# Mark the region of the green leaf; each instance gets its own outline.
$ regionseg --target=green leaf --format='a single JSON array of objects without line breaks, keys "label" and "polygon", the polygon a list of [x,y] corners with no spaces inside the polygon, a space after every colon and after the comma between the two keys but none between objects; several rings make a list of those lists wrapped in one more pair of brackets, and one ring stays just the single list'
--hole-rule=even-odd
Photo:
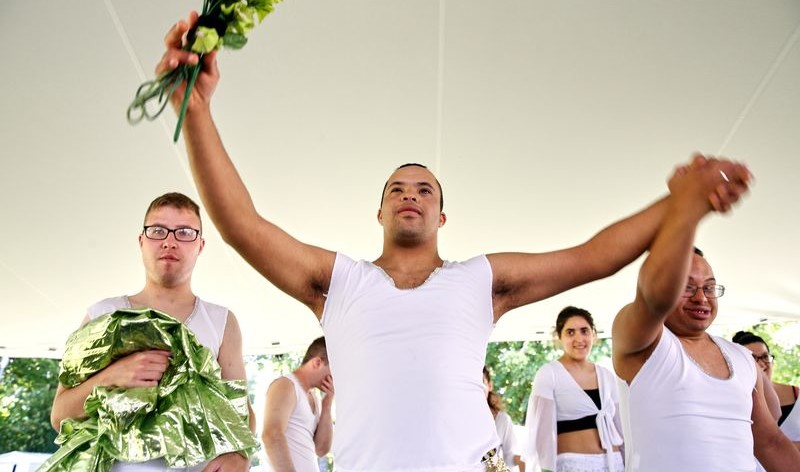
[{"label": "green leaf", "polygon": [[221,43],[224,47],[232,49],[239,49],[243,47],[247,42],[247,37],[241,34],[228,32],[223,38]]}]

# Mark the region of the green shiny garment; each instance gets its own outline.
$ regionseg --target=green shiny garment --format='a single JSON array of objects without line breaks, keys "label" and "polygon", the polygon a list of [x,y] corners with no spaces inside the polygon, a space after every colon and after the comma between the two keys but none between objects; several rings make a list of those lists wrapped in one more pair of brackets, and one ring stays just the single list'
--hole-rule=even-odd
[{"label": "green shiny garment", "polygon": [[56,442],[61,448],[37,470],[42,471],[109,471],[115,461],[138,462],[163,458],[167,467],[191,467],[227,452],[239,452],[250,457],[258,450],[258,443],[249,428],[247,386],[244,380],[222,380],[219,366],[211,351],[199,343],[192,332],[179,321],[161,312],[147,310],[120,310],[92,321],[72,334],[67,341],[59,377],[60,382],[70,389],[118,359],[141,350],[160,349],[172,351],[170,363],[157,387],[130,388],[95,387],[85,402],[87,418],[83,420],[65,419]]}]

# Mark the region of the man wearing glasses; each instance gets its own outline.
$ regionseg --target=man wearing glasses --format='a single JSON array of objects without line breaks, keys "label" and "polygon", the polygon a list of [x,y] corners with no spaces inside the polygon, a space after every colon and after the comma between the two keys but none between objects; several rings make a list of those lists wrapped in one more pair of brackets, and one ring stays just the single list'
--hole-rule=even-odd
[{"label": "man wearing glasses", "polygon": [[713,184],[713,173],[699,172],[708,164],[699,160],[683,173],[679,172],[670,181],[671,201],[661,227],[640,270],[635,301],[620,311],[613,324],[613,361],[617,375],[629,385],[621,392],[623,417],[626,424],[626,470],[651,472],[668,471],[754,471],[756,467],[753,451],[767,471],[797,471],[800,464],[800,454],[779,430],[765,403],[763,383],[750,352],[738,345],[707,333],[718,312],[718,298],[725,293],[701,251],[692,248],[698,223],[713,210],[703,189]]},{"label": "man wearing glasses", "polygon": [[[120,309],[150,308],[166,313],[183,322],[196,336],[199,342],[212,351],[217,357],[223,379],[244,380],[246,376],[242,353],[240,328],[234,315],[227,308],[203,301],[193,293],[191,286],[192,271],[205,243],[201,236],[201,223],[198,204],[181,193],[167,193],[152,201],[145,214],[143,231],[138,237],[146,276],[144,289],[135,294],[105,299],[91,306],[81,326],[94,319]],[[63,418],[81,419],[86,417],[84,402],[95,386],[110,386],[128,388],[157,386],[169,363],[170,351],[150,350],[136,352],[114,362],[74,388],[58,387],[51,414],[52,425],[58,431]],[[237,452],[218,456],[208,464],[211,470],[247,470],[250,462]],[[138,464],[116,464],[115,470],[135,471],[166,470],[162,459]],[[250,430],[255,431],[254,415],[250,408]]]}]

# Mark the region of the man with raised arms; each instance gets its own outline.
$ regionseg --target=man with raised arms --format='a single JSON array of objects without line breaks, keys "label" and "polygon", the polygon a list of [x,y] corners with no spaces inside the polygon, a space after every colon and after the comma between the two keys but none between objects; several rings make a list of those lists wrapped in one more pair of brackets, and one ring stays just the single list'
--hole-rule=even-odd
[{"label": "man with raised arms", "polygon": [[[377,218],[384,235],[382,253],[373,261],[355,261],[343,254],[304,244],[258,214],[244,185],[223,146],[210,113],[210,100],[220,75],[214,53],[204,56],[202,70],[193,89],[182,129],[195,181],[204,204],[223,238],[272,284],[309,307],[319,319],[325,335],[337,396],[335,452],[336,469],[344,472],[367,471],[481,471],[495,466],[497,439],[493,420],[486,406],[481,374],[489,337],[495,323],[508,311],[614,273],[644,252],[651,243],[668,203],[666,197],[634,215],[609,226],[582,245],[542,254],[505,253],[481,255],[460,263],[442,260],[437,245],[438,230],[446,223],[441,185],[426,167],[416,164],[399,167],[386,181]],[[181,49],[183,36],[197,19],[193,12],[188,21],[177,22],[165,39],[167,49],[156,70],[159,74],[183,64],[196,64],[199,57]],[[709,193],[721,210],[739,198],[746,169],[734,163],[714,161],[712,166],[721,168],[732,178]],[[180,104],[184,87],[179,87],[172,96],[173,106]]]}]

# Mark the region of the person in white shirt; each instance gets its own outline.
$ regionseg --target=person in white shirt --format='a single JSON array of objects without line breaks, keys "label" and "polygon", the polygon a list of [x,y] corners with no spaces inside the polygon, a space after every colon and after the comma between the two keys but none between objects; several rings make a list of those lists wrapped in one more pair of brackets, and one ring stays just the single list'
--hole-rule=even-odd
[{"label": "person in white shirt", "polygon": [[749,175],[732,176],[713,166],[714,162],[699,158],[692,165],[675,174],[669,184],[672,194],[667,213],[640,271],[635,300],[620,311],[613,322],[613,362],[617,375],[628,384],[623,396],[623,422],[627,421],[626,440],[626,467],[629,472],[644,471],[649,472],[693,470],[755,471],[753,452],[769,471],[798,471],[800,454],[778,428],[766,405],[761,380],[750,352],[738,345],[706,333],[717,315],[718,301],[725,288],[718,284],[710,265],[701,252],[692,248],[698,223],[712,211],[707,190],[738,178],[747,183]]},{"label": "person in white shirt", "polygon": [[[166,313],[183,322],[196,335],[198,340],[216,355],[223,379],[246,380],[242,348],[241,332],[236,317],[226,308],[206,302],[195,295],[191,287],[191,279],[195,264],[205,245],[198,204],[182,193],[170,192],[158,197],[151,202],[145,214],[143,231],[137,236],[145,272],[145,287],[136,294],[105,299],[90,307],[81,326],[98,317],[120,309],[150,308]],[[51,414],[52,426],[58,431],[63,418],[86,418],[84,402],[95,386],[110,386],[128,388],[156,386],[167,368],[170,351],[150,350],[137,352],[119,359],[74,388],[58,387]],[[197,466],[194,470],[248,470],[250,464],[247,458],[237,453],[228,453],[211,460],[205,468]],[[113,471],[156,471],[167,470],[163,460],[155,460],[142,463],[115,463]],[[248,403],[250,430],[255,432],[255,421],[252,409]]]},{"label": "person in white shirt", "polygon": [[[330,371],[325,341],[324,337],[319,337],[310,344],[300,366],[290,374],[279,378],[272,382],[267,391],[262,438],[269,461],[266,469],[276,472],[319,472],[318,458],[324,456],[330,451],[333,433],[333,425],[331,408],[334,397],[333,381]],[[317,388],[324,393],[324,398],[320,399]]]},{"label": "person in white shirt", "polygon": [[561,358],[543,366],[536,373],[529,402],[526,423],[529,432],[527,456],[537,459],[542,470],[560,472],[623,472],[624,466],[620,449],[623,443],[618,404],[617,378],[607,369],[588,361],[596,335],[596,331],[592,315],[586,310],[569,305],[558,314],[556,321],[555,334],[563,350]]},{"label": "person in white shirt", "polygon": [[505,411],[505,406],[501,395],[495,391],[491,371],[484,365],[483,372],[483,380],[486,391],[486,397],[489,408],[494,418],[497,432],[500,442],[499,450],[505,463],[511,472],[525,472],[525,463],[522,461],[512,419],[509,414]]},{"label": "person in white shirt", "polygon": [[[800,449],[800,401],[798,401],[799,387],[772,381],[774,359],[770,352],[769,346],[763,338],[751,332],[739,331],[733,336],[732,341],[745,347],[750,351],[757,365],[763,374],[765,395],[771,392],[774,396],[774,403],[777,410],[773,415],[776,419],[780,430]],[[759,471],[764,471],[763,467],[759,464]],[[771,403],[768,396],[767,405]]]}]

